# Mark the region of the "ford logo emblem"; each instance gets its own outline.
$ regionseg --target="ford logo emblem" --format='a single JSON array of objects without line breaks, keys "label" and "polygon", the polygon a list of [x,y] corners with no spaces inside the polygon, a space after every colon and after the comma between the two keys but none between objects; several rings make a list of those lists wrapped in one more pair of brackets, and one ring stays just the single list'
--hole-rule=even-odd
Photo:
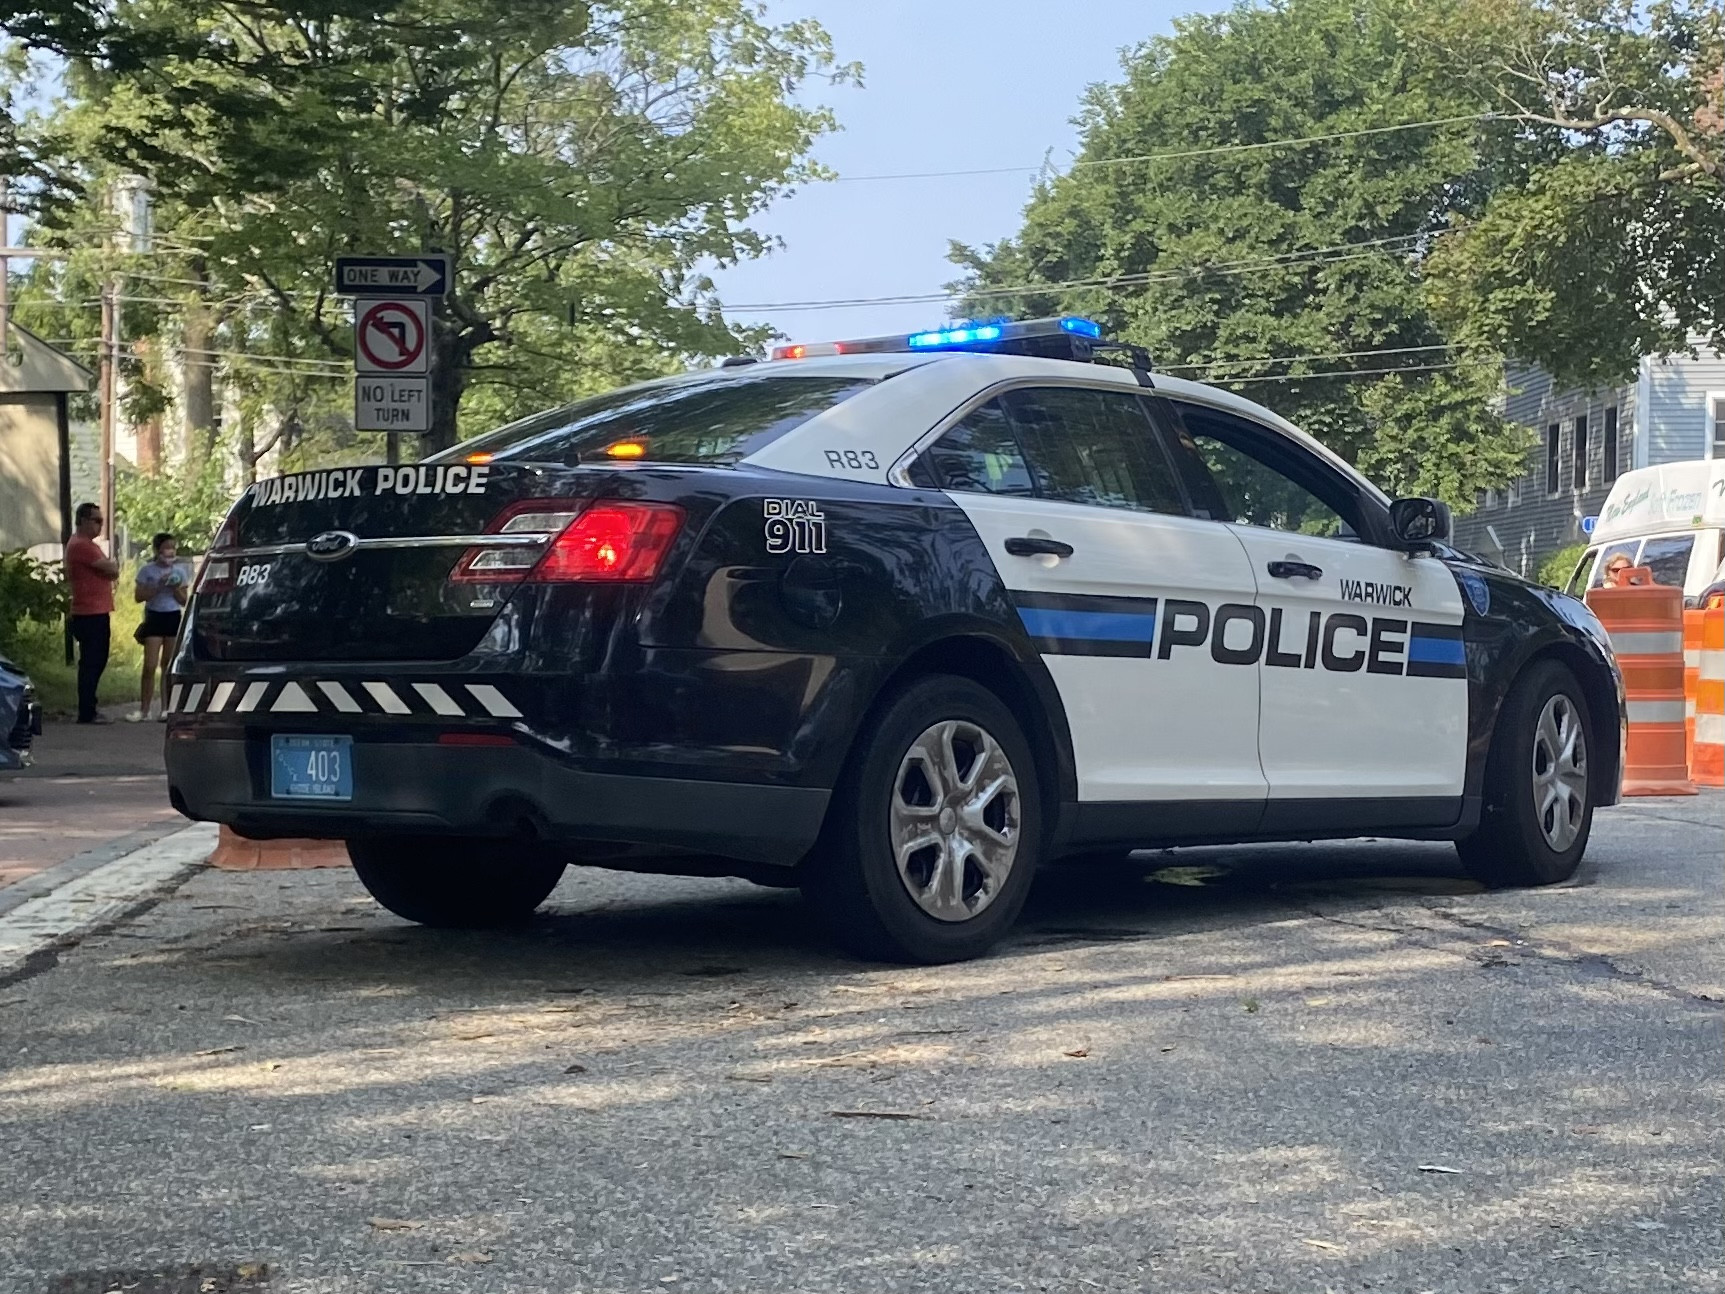
[{"label": "ford logo emblem", "polygon": [[358,536],[349,531],[335,530],[321,533],[308,540],[305,545],[306,554],[315,560],[326,562],[337,561],[350,556],[359,542]]}]

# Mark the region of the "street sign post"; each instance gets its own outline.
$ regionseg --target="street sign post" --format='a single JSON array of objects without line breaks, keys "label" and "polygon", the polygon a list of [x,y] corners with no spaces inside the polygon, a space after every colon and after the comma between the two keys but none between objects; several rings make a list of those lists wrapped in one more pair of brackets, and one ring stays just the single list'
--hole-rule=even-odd
[{"label": "street sign post", "polygon": [[335,294],[345,296],[440,297],[448,294],[452,282],[451,263],[448,254],[427,253],[415,256],[365,256],[337,257],[335,263]]}]

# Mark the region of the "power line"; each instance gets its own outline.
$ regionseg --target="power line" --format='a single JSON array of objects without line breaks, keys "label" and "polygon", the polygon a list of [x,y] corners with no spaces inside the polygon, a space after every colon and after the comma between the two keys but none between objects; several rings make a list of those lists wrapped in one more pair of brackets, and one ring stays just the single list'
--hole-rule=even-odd
[{"label": "power line", "polygon": [[[1075,160],[1070,169],[1124,165],[1186,159],[1276,148],[1289,147],[1455,124],[1478,122],[1496,119],[1500,113],[1480,113],[1299,137],[1109,158]],[[867,182],[969,177],[998,174],[1023,174],[1042,170],[1043,164],[1036,165],[962,169],[906,173],[868,174],[836,177],[836,182]]]},{"label": "power line", "polygon": [[[1316,353],[1292,355],[1279,355],[1164,366],[1158,366],[1158,370],[1171,373],[1193,371],[1210,372],[1219,368],[1228,368],[1246,365],[1263,365],[1304,361],[1361,358],[1451,350],[1455,348],[1449,344],[1434,344],[1426,346],[1383,348],[1342,352]],[[1224,376],[1211,379],[1218,382],[1232,380]]]},{"label": "power line", "polygon": [[787,311],[867,307],[887,305],[940,303],[956,296],[990,298],[1089,289],[1105,289],[1179,280],[1206,274],[1233,274],[1309,264],[1326,264],[1364,258],[1398,244],[1409,244],[1435,235],[1423,232],[1342,244],[1239,261],[1197,264],[1185,267],[1096,278],[985,287],[928,293],[802,301],[724,304],[726,311]]},{"label": "power line", "polygon": [[1228,386],[1268,382],[1296,382],[1322,379],[1372,377],[1406,373],[1422,373],[1492,365],[1492,361],[1455,361],[1437,364],[1387,367],[1371,369],[1350,369],[1302,374],[1263,375],[1238,378],[1225,377],[1214,379],[1213,385]]}]

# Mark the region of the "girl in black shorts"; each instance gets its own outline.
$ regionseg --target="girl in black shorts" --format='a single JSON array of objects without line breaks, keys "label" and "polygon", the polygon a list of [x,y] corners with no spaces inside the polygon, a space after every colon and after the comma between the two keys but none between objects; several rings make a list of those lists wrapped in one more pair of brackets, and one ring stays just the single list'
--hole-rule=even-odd
[{"label": "girl in black shorts", "polygon": [[158,687],[180,627],[182,611],[188,597],[188,576],[177,562],[177,543],[173,535],[164,532],[156,534],[152,541],[153,558],[140,566],[134,588],[135,600],[145,604],[143,618],[134,636],[144,648],[139,709],[127,716],[129,722],[138,722],[150,717],[152,700],[159,689],[164,694],[155,718],[165,719],[165,681]]}]

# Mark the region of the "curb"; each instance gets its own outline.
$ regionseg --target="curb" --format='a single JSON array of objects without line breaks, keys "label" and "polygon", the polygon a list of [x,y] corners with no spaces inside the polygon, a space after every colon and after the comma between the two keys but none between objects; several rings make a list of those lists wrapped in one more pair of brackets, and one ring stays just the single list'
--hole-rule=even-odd
[{"label": "curb", "polygon": [[[4,977],[41,953],[67,946],[98,927],[122,919],[142,902],[177,886],[185,877],[203,865],[216,836],[206,823],[179,829],[156,841],[106,860],[86,863],[81,874],[16,905],[0,917],[0,977]],[[89,851],[73,863],[101,851]]]}]

